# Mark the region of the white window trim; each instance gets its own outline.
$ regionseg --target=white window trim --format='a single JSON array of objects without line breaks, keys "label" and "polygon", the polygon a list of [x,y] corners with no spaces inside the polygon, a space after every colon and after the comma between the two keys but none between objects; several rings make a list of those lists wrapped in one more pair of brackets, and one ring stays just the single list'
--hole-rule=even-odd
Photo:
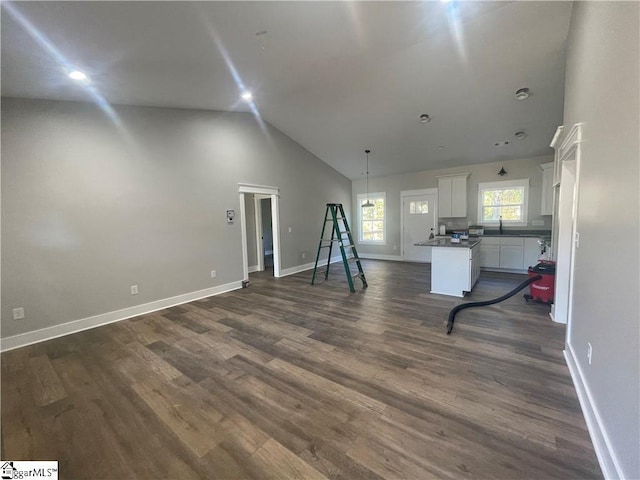
[{"label": "white window trim", "polygon": [[[368,245],[387,245],[386,241],[387,237],[386,233],[387,221],[387,211],[386,192],[376,192],[378,193],[360,194],[357,195],[357,206],[358,212],[357,211],[358,224],[358,243]],[[376,198],[383,198],[384,204],[383,231],[383,241],[367,240],[363,240],[362,237],[363,233],[362,228],[362,209],[361,204],[363,200],[375,199]]]},{"label": "white window trim", "polygon": [[518,226],[522,227],[528,225],[529,193],[530,179],[525,179],[507,180],[501,181],[478,183],[478,198],[477,221],[478,224],[488,226],[495,226],[499,225],[499,221],[483,221],[482,218],[483,203],[482,194],[483,190],[489,189],[515,187],[524,187],[523,210],[523,217],[521,221],[513,221],[503,220],[503,226]]}]

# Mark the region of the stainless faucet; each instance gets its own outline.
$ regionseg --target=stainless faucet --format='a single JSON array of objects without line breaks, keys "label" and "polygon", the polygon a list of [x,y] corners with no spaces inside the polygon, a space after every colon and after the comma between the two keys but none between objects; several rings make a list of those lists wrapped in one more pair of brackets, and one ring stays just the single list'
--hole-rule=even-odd
[{"label": "stainless faucet", "polygon": [[503,233],[503,229],[502,216],[500,216],[499,219],[499,233],[501,234]]}]

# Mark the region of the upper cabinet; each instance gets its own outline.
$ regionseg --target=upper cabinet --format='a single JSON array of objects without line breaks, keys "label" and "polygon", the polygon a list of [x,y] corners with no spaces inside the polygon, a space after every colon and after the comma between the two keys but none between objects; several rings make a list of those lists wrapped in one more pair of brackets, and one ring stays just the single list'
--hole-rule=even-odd
[{"label": "upper cabinet", "polygon": [[554,189],[553,185],[554,181],[554,162],[550,162],[539,165],[543,171],[542,176],[542,190],[541,211],[541,215],[553,215],[553,197]]},{"label": "upper cabinet", "polygon": [[467,217],[467,183],[468,173],[451,175],[438,176],[438,216],[442,218]]}]

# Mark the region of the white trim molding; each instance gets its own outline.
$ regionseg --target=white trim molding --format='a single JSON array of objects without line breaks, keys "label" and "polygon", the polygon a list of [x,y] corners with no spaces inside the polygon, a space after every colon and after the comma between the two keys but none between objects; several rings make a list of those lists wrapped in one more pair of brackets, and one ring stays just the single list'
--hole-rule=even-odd
[{"label": "white trim molding", "polygon": [[620,462],[615,453],[601,417],[598,411],[592,395],[576,357],[571,344],[567,344],[567,348],[563,351],[579,401],[587,426],[604,478],[608,479],[619,478],[619,479],[626,478],[622,469]]},{"label": "white trim molding", "polygon": [[279,188],[270,186],[257,185],[245,183],[238,183],[239,192],[244,193],[262,194],[267,196],[274,195],[279,195]]},{"label": "white trim molding", "polygon": [[573,152],[582,141],[582,123],[576,123],[569,131],[564,138],[560,146],[559,151],[559,157],[560,161],[564,161],[569,154],[570,156]]},{"label": "white trim molding", "polygon": [[238,183],[238,187],[240,206],[241,235],[243,270],[244,280],[248,281],[249,270],[248,261],[248,247],[246,235],[247,230],[245,204],[245,194],[256,194],[265,195],[271,199],[272,223],[274,266],[274,277],[281,277],[281,265],[280,224],[279,213],[280,209],[279,204],[279,187],[264,186],[242,183]]},{"label": "white trim molding", "polygon": [[49,327],[0,339],[0,350],[3,352],[90,329],[145,314],[215,295],[242,288],[241,280],[229,283],[167,298],[106,313],[80,319]]},{"label": "white trim molding", "polygon": [[404,261],[401,255],[374,254],[368,253],[359,253],[359,257],[362,259],[383,260],[388,261]]},{"label": "white trim molding", "polygon": [[[300,265],[284,269],[281,272],[281,277],[291,275],[305,271],[313,269],[315,265],[315,261],[310,263]],[[332,257],[331,264],[342,262],[342,255]],[[325,259],[318,262],[318,267],[326,266],[327,260]],[[347,255],[347,258],[352,258],[352,255]]]},{"label": "white trim molding", "polygon": [[418,196],[432,194],[436,194],[437,196],[438,190],[437,188],[425,188],[427,189],[407,190],[400,191],[401,199],[405,197],[412,196]]}]

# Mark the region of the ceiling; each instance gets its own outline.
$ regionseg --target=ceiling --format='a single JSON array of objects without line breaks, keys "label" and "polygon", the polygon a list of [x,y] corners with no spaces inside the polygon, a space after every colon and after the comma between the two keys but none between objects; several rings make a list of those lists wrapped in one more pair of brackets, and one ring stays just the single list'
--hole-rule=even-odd
[{"label": "ceiling", "polygon": [[[570,2],[451,2],[2,2],[2,96],[93,101],[97,95],[112,103],[222,110],[249,111],[251,106],[238,98],[243,87],[253,92],[255,112],[350,179],[360,178],[365,168],[364,150],[369,147],[371,177],[550,154],[548,145],[563,115],[565,48],[571,10]],[[90,89],[67,77],[68,69],[78,68],[90,76]],[[520,87],[530,87],[531,96],[522,102],[513,95]],[[429,114],[432,120],[424,125],[418,121],[421,113]],[[515,140],[516,131],[527,131],[526,139]],[[497,148],[494,143],[507,140],[509,145]]]}]

